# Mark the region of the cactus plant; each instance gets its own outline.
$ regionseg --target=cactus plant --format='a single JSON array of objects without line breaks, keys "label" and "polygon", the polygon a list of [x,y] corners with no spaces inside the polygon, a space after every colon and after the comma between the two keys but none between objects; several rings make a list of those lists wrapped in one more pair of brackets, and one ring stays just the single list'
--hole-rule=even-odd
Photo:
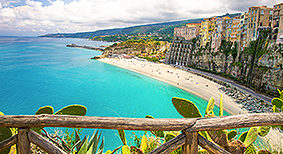
[{"label": "cactus plant", "polygon": [[245,143],[243,144],[247,147],[253,143],[256,139],[258,135],[258,128],[256,127],[251,127],[249,130],[243,143]]},{"label": "cactus plant", "polygon": [[[9,128],[0,128],[0,142],[9,138],[12,137],[13,134],[11,129]],[[10,147],[5,150],[0,153],[2,154],[9,154],[11,147]],[[4,113],[2,112],[0,112],[0,115],[4,115]]]},{"label": "cactus plant", "polygon": [[141,143],[140,148],[142,152],[145,152],[147,148],[147,139],[145,135],[143,135],[141,141]]},{"label": "cactus plant", "polygon": [[211,97],[208,103],[205,113],[205,115],[209,115],[210,114],[214,115],[214,114],[213,110],[215,105],[215,101],[213,97]]},{"label": "cactus plant", "polygon": [[239,140],[243,142],[245,141],[248,131],[243,132],[239,137]]},{"label": "cactus plant", "polygon": [[223,116],[223,95],[221,93],[220,100],[219,112],[219,116]]},{"label": "cactus plant", "polygon": [[35,114],[35,115],[46,114],[53,114],[54,112],[54,110],[52,106],[43,106],[45,107],[40,107]]},{"label": "cactus plant", "polygon": [[279,109],[281,109],[283,105],[283,100],[279,98],[273,98],[271,102],[272,104],[273,105],[277,107]]},{"label": "cactus plant", "polygon": [[228,140],[230,140],[236,136],[237,135],[237,131],[236,130],[232,130],[228,132]]},{"label": "cactus plant", "polygon": [[127,145],[127,143],[125,135],[125,131],[123,130],[118,130],[119,136],[123,144],[123,145]]},{"label": "cactus plant", "polygon": [[188,100],[180,98],[173,97],[172,100],[174,106],[179,113],[180,114],[185,118],[195,118],[202,117],[202,116],[198,109],[194,103]]},{"label": "cactus plant", "polygon": [[70,105],[68,106],[67,106],[61,109],[54,114],[59,115],[75,115],[82,116],[86,115],[87,109],[85,106],[81,105]]},{"label": "cactus plant", "polygon": [[266,136],[269,132],[271,128],[271,126],[260,126],[258,129],[258,135],[262,136],[262,137]]},{"label": "cactus plant", "polygon": [[256,149],[252,143],[249,147],[248,146],[245,152],[245,154],[256,154]]},{"label": "cactus plant", "polygon": [[172,133],[166,133],[165,138],[165,142],[167,142],[172,139],[176,137],[176,135]]}]

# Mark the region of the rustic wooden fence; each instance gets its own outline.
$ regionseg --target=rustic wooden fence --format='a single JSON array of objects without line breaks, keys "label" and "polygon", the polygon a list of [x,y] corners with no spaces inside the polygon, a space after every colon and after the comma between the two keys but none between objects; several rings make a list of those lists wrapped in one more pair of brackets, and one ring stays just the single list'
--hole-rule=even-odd
[{"label": "rustic wooden fence", "polygon": [[198,149],[198,145],[210,152],[222,154],[229,153],[214,143],[212,143],[197,133],[200,131],[207,131],[228,129],[249,127],[258,126],[279,125],[283,125],[283,113],[258,113],[256,114],[248,114],[228,116],[219,117],[203,118],[175,119],[154,119],[132,118],[106,117],[73,116],[63,115],[0,115],[0,127],[13,128],[18,128],[18,133],[10,138],[1,142],[0,143],[0,152],[15,144],[17,145],[17,152],[20,154],[30,154],[30,144],[31,142],[39,147],[48,153],[53,154],[51,153],[61,154],[66,153],[55,145],[29,128],[42,127],[58,127],[81,128],[119,129],[152,131],[156,130],[165,131],[182,131],[182,133],[151,152],[151,154],[157,154],[162,153],[167,154],[183,146],[183,153],[197,154]]}]

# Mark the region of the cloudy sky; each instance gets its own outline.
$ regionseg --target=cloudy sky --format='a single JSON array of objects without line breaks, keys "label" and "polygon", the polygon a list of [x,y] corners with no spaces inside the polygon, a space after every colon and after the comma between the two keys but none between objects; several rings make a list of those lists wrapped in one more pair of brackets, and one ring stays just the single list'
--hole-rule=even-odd
[{"label": "cloudy sky", "polygon": [[121,27],[169,21],[188,19],[203,17],[208,17],[216,15],[222,15],[228,12],[230,13],[245,12],[251,6],[265,5],[270,6],[282,2],[282,0],[0,0],[0,35],[24,35],[29,36],[40,35],[48,33],[67,32],[77,32],[92,31],[101,29]]}]

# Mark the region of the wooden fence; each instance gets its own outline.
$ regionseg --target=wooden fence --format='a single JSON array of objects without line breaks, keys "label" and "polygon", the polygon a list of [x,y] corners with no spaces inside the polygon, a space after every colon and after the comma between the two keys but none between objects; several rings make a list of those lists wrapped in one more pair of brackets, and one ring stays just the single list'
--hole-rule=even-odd
[{"label": "wooden fence", "polygon": [[283,125],[283,113],[259,113],[255,114],[248,114],[229,116],[205,118],[174,119],[158,119],[130,118],[108,117],[71,116],[65,115],[0,115],[0,127],[11,128],[18,128],[18,133],[10,138],[0,142],[0,152],[15,144],[17,145],[17,152],[20,154],[30,154],[30,144],[31,142],[39,147],[46,152],[52,154],[52,153],[61,154],[66,153],[48,140],[29,128],[40,127],[58,127],[81,128],[119,129],[132,130],[154,131],[158,130],[163,131],[182,131],[182,133],[149,153],[156,154],[162,153],[167,154],[183,146],[183,153],[197,154],[198,150],[198,145],[210,152],[222,154],[229,153],[214,143],[212,143],[197,133],[200,131],[206,131],[230,129],[258,126],[279,125]]}]

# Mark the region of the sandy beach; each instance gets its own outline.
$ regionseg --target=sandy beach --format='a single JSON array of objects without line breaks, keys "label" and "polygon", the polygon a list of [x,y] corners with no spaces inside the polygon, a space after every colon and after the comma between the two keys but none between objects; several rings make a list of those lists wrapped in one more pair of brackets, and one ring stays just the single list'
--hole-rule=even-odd
[{"label": "sandy beach", "polygon": [[220,100],[220,95],[223,94],[223,100],[224,108],[228,113],[233,114],[240,114],[247,113],[246,109],[241,109],[241,106],[239,104],[235,103],[233,99],[224,93],[217,89],[221,87],[221,85],[209,80],[191,73],[172,67],[169,65],[155,63],[143,61],[141,61],[134,59],[130,59],[108,58],[102,58],[104,59],[99,59],[99,61],[120,67],[126,69],[145,75],[150,77],[167,83],[182,89],[188,92],[198,96],[208,101],[212,96],[215,100],[218,107]]}]

